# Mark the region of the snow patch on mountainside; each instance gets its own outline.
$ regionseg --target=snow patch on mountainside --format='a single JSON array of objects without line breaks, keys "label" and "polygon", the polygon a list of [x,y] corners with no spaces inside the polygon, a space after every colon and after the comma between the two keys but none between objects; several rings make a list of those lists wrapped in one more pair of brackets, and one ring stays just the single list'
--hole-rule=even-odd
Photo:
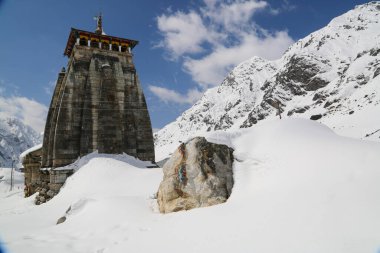
[{"label": "snow patch on mountainside", "polygon": [[356,138],[380,141],[380,105],[380,2],[372,2],[367,4],[361,5],[341,16],[334,19],[325,27],[300,40],[290,47],[280,59],[275,61],[268,61],[255,57],[242,63],[232,70],[220,86],[207,91],[197,103],[174,121],[156,133],[155,138],[157,160],[165,158],[168,154],[164,151],[170,146],[176,146],[179,142],[202,133],[216,130],[245,128],[261,122],[279,117],[279,109],[283,118],[290,117],[309,118],[314,115],[321,122],[326,124],[339,134]]}]

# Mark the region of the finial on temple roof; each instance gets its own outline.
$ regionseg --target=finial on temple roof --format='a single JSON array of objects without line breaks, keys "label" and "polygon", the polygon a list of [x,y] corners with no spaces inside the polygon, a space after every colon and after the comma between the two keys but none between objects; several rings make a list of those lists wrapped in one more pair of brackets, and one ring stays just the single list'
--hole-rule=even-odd
[{"label": "finial on temple roof", "polygon": [[102,15],[100,12],[98,16],[95,16],[95,17],[97,21],[97,27],[95,31],[95,33],[101,35],[103,34],[102,21]]}]

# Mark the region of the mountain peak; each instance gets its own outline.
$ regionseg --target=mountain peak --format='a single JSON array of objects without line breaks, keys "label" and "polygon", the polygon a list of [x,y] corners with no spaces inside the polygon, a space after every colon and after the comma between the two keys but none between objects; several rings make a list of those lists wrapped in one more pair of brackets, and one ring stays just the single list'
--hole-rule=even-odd
[{"label": "mountain peak", "polygon": [[354,10],[370,9],[373,10],[380,11],[380,1],[372,1],[364,4],[358,5],[355,6]]},{"label": "mountain peak", "polygon": [[41,135],[37,133],[30,127],[21,122],[18,118],[12,117],[5,117],[0,119],[0,167],[10,167],[13,159],[16,165],[19,161],[19,155],[24,151],[40,143],[41,143]]},{"label": "mountain peak", "polygon": [[[275,61],[268,61],[257,57],[253,57],[241,63],[230,72],[220,86],[208,90],[202,98],[196,104],[181,115],[175,122],[171,123],[156,133],[156,151],[160,154],[161,147],[172,144],[196,135],[200,132],[250,127],[263,121],[283,117],[296,117],[317,119],[341,134],[357,138],[379,140],[380,132],[380,120],[374,120],[374,115],[380,115],[380,88],[378,84],[380,80],[380,2],[372,2],[357,7],[340,16],[333,19],[328,25],[298,41],[288,49],[280,59]],[[162,154],[161,159],[166,155]]]}]

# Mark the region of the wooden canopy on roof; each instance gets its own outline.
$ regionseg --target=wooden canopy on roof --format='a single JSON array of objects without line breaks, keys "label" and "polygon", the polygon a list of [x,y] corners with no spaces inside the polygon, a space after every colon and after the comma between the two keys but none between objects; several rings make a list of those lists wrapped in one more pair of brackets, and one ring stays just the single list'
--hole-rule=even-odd
[{"label": "wooden canopy on roof", "polygon": [[138,44],[138,41],[134,40],[116,37],[102,34],[98,34],[73,28],[71,28],[71,30],[66,46],[64,53],[64,55],[70,57],[73,48],[76,43],[77,38],[83,37],[87,37],[89,41],[93,39],[101,42],[102,41],[108,41],[109,44],[115,43],[119,45],[125,44],[132,49]]}]

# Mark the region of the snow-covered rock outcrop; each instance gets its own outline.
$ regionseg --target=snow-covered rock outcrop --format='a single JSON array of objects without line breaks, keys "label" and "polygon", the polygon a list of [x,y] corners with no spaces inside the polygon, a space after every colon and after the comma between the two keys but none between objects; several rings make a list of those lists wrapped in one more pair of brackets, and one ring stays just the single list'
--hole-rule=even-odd
[{"label": "snow-covered rock outcrop", "polygon": [[19,161],[19,157],[24,151],[41,143],[42,140],[41,135],[36,132],[30,127],[24,124],[19,120],[15,118],[0,118],[0,167],[11,167],[13,158],[15,161],[15,166]]},{"label": "snow-covered rock outcrop", "polygon": [[232,70],[220,86],[208,90],[198,102],[173,122],[156,133],[156,149],[158,161],[168,155],[161,150],[171,146],[177,145],[179,140],[185,140],[197,133],[231,128],[233,129],[249,127],[264,120],[276,118],[280,110],[282,117],[298,117],[309,118],[314,115],[322,115],[320,121],[334,129],[337,133],[348,136],[376,140],[380,140],[380,119],[376,119],[376,115],[380,115],[380,2],[372,2],[360,6],[334,19],[325,27],[300,40],[290,47],[280,59],[275,61],[269,61],[256,57],[242,63]]}]

